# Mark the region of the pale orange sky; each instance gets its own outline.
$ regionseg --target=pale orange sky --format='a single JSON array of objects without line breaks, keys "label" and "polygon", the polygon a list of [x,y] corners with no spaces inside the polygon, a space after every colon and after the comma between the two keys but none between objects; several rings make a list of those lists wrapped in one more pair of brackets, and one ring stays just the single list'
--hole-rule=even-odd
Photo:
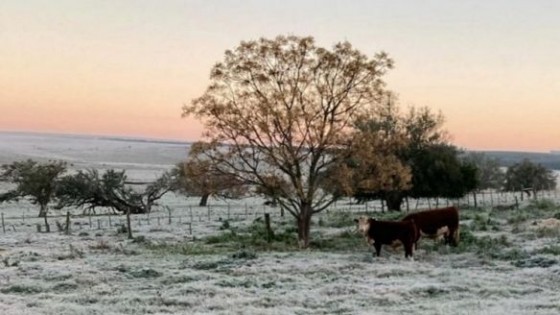
[{"label": "pale orange sky", "polygon": [[560,21],[555,14],[560,11],[560,3],[555,1],[449,1],[251,1],[56,0],[1,0],[0,8],[0,130],[70,133],[192,140],[198,139],[202,130],[196,121],[180,118],[182,104],[202,94],[207,85],[211,66],[222,59],[224,51],[235,47],[240,41],[284,34],[313,35],[319,45],[331,47],[336,41],[347,40],[368,55],[384,50],[396,61],[396,67],[386,78],[389,88],[397,93],[403,105],[428,106],[443,113],[446,118],[445,128],[453,135],[453,143],[467,149],[547,151],[560,149],[560,105]]}]

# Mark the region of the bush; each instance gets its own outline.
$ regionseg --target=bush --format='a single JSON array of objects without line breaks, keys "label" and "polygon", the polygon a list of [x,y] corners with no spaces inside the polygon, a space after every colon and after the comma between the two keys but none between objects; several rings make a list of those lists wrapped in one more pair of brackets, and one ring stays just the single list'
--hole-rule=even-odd
[{"label": "bush", "polygon": [[557,208],[553,200],[547,199],[532,199],[530,202],[530,207],[542,210],[549,210]]},{"label": "bush", "polygon": [[482,257],[505,260],[517,259],[520,257],[526,257],[528,254],[524,251],[518,248],[513,248],[513,244],[509,240],[506,235],[502,235],[499,237],[484,236],[480,237],[475,236],[468,227],[462,225],[460,229],[460,238],[459,245],[451,250],[456,253],[471,252],[475,253],[477,256]]}]

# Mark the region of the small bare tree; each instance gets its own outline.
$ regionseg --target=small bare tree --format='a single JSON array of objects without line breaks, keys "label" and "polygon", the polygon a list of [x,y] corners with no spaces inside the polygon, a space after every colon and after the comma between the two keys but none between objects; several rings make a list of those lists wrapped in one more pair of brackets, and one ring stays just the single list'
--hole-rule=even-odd
[{"label": "small bare tree", "polygon": [[[297,219],[299,246],[308,247],[310,239],[309,234],[312,215],[325,210],[336,198],[321,187],[321,174],[329,168],[344,161],[337,153],[348,144],[352,131],[352,122],[354,118],[376,107],[381,96],[384,84],[381,78],[392,65],[392,60],[383,52],[370,58],[355,49],[347,42],[337,43],[331,50],[316,46],[312,37],[279,36],[274,39],[265,39],[243,42],[234,50],[227,50],[223,62],[217,63],[211,71],[211,83],[204,94],[183,107],[183,116],[194,116],[202,120],[206,128],[205,137],[208,141],[204,152],[218,172],[236,176],[240,181],[262,187],[266,191],[277,191],[278,203]],[[279,193],[277,187],[267,187],[278,182],[270,181],[271,177],[283,179],[287,184]]]}]

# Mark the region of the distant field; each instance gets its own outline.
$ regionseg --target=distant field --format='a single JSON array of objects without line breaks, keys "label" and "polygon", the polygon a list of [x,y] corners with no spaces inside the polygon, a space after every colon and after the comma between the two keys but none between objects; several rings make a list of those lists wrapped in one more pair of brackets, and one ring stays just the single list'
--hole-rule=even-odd
[{"label": "distant field", "polygon": [[[491,210],[489,200],[483,209],[461,208],[461,244],[455,249],[423,239],[413,261],[407,260],[401,250],[383,249],[381,258],[374,258],[362,237],[356,233],[351,219],[365,213],[388,219],[398,218],[401,214],[379,213],[379,204],[355,205],[348,200],[339,202],[330,210],[315,217],[312,229],[313,242],[310,250],[297,250],[293,221],[290,217],[280,217],[277,209],[264,206],[261,199],[255,198],[227,202],[212,199],[210,207],[196,207],[197,200],[168,194],[154,213],[132,217],[134,239],[129,241],[122,229],[124,218],[101,211],[95,216],[82,216],[80,209],[71,209],[71,234],[38,232],[37,209],[26,203],[0,204],[0,213],[4,214],[6,231],[0,230],[0,314],[289,314],[560,314],[560,226],[554,225],[560,217],[559,194],[550,193],[537,201],[524,201],[519,210]],[[0,134],[0,159],[4,164],[15,158],[51,159],[56,158],[68,159],[77,167],[124,167],[134,180],[149,181],[185,156],[187,144],[124,141],[116,140],[33,136],[24,140],[21,136]],[[271,213],[274,236],[269,243],[263,233],[263,213]],[[64,211],[52,212],[51,227],[56,232],[56,221],[64,222]],[[6,183],[1,183],[0,191],[6,189]]]}]

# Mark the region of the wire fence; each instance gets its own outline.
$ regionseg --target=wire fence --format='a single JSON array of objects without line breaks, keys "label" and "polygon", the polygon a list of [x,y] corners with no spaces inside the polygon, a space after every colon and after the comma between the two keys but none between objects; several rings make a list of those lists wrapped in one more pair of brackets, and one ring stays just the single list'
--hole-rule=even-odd
[{"label": "wire fence", "polygon": [[[193,235],[193,226],[228,220],[238,221],[255,219],[268,214],[273,218],[285,216],[290,217],[289,213],[281,211],[280,207],[273,207],[260,203],[218,203],[202,207],[191,204],[174,202],[159,208],[150,213],[131,215],[131,225],[133,230],[142,229],[148,227],[159,227],[177,225],[184,227],[189,235]],[[401,210],[406,212],[455,205],[461,207],[472,207],[502,209],[514,209],[531,200],[550,200],[560,205],[560,195],[558,191],[541,191],[537,195],[529,197],[523,193],[481,192],[456,199],[433,198],[411,199],[405,199]],[[127,224],[125,215],[110,212],[85,214],[77,209],[70,212],[49,215],[47,219],[50,226],[55,226],[59,231],[68,219],[72,230],[114,230]],[[44,218],[37,217],[38,209],[29,207],[16,216],[12,210],[7,216],[4,212],[0,213],[3,233],[26,232],[34,231],[41,232],[45,222]],[[384,203],[378,200],[358,204],[351,199],[336,202],[317,216],[339,213],[352,215],[361,214],[370,214],[386,211],[386,207]]]}]

